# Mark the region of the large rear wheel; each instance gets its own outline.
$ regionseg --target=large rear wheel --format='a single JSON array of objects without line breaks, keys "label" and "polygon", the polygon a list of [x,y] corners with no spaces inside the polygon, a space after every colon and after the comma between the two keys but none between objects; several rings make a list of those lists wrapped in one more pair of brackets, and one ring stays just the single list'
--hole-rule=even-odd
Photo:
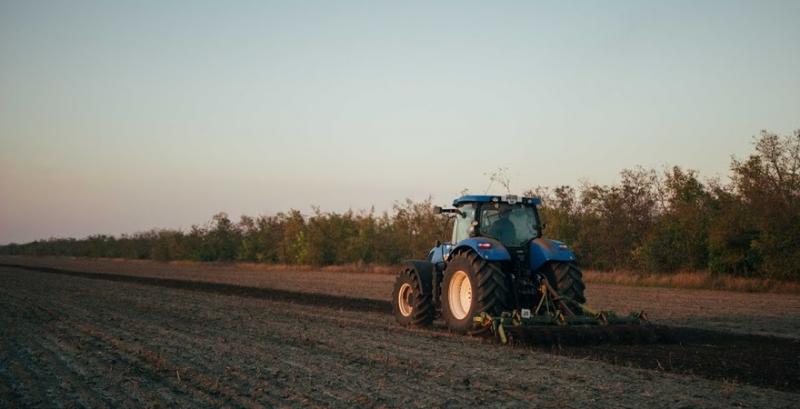
[{"label": "large rear wheel", "polygon": [[545,266],[543,271],[551,286],[555,289],[562,295],[567,297],[579,303],[585,303],[586,299],[584,294],[585,286],[583,282],[581,271],[574,262],[550,261]]},{"label": "large rear wheel", "polygon": [[453,255],[445,270],[442,288],[442,315],[449,329],[459,333],[466,333],[473,329],[474,325],[473,318],[483,312],[496,315],[504,311],[510,310],[512,299],[511,288],[505,275],[497,263],[487,261],[471,250],[466,250]]},{"label": "large rear wheel", "polygon": [[425,293],[423,286],[417,273],[413,268],[406,268],[399,273],[395,283],[392,295],[392,302],[393,312],[398,322],[403,325],[428,326],[434,321],[435,309],[433,303],[431,294]]}]

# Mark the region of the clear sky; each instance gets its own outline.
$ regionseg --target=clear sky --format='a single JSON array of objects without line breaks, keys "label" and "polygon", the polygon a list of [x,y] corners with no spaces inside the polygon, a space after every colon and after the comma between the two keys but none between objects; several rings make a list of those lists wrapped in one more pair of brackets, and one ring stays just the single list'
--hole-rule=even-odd
[{"label": "clear sky", "polygon": [[481,193],[487,184],[486,171],[506,166],[517,191],[538,185],[576,184],[580,179],[612,184],[623,167],[679,165],[699,170],[703,176],[727,175],[731,156],[750,153],[752,137],[764,128],[783,134],[800,127],[800,1],[570,2],[431,2],[103,1],[0,1],[0,244],[39,238],[139,231],[155,227],[186,228],[224,210],[232,216],[264,214],[295,208],[308,213],[312,204],[333,211],[370,208],[389,209],[396,199],[432,197],[444,205],[465,188]]}]

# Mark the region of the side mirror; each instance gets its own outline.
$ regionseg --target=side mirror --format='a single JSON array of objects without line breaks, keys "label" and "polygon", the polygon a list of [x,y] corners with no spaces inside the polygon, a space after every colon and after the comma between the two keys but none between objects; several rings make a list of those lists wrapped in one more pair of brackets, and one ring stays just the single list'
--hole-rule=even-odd
[{"label": "side mirror", "polygon": [[434,206],[433,209],[433,213],[436,214],[456,214],[464,218],[465,214],[465,213],[460,210],[456,208],[451,208],[443,209],[442,207],[438,206]]}]

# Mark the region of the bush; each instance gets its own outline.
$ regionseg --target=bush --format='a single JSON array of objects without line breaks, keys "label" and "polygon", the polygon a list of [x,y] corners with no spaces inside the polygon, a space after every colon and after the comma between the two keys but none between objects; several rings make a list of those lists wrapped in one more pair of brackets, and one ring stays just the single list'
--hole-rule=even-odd
[{"label": "bush", "polygon": [[[800,281],[800,130],[783,138],[763,131],[755,140],[755,151],[745,160],[732,160],[730,183],[724,185],[715,180],[701,184],[696,171],[674,167],[660,174],[643,168],[622,170],[619,184],[604,186],[584,183],[580,188],[561,186],[554,189],[538,188],[527,192],[543,197],[541,216],[548,225],[544,235],[565,241],[573,248],[585,268],[605,270],[634,269],[665,273],[687,270],[708,270],[715,274]],[[186,232],[178,230],[153,230],[119,237],[96,235],[81,239],[52,239],[0,246],[0,254],[42,256],[113,257],[162,260],[231,261],[321,265],[359,263],[397,264],[406,258],[423,258],[436,240],[447,241],[452,221],[445,216],[433,214],[431,198],[421,202],[405,201],[396,203],[391,212],[376,215],[374,211],[334,213],[313,208],[313,214],[304,217],[298,210],[253,218],[245,216],[235,223],[224,213],[215,214],[208,224],[193,227]]]}]

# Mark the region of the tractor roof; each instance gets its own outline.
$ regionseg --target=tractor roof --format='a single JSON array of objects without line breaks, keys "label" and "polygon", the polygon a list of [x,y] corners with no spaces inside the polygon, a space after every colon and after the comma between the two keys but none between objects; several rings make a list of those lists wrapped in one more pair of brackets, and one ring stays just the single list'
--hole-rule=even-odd
[{"label": "tractor roof", "polygon": [[465,195],[458,198],[453,201],[453,206],[459,206],[466,203],[502,202],[507,203],[511,202],[516,203],[520,203],[532,205],[541,205],[541,199],[537,197],[521,197],[514,195],[508,195],[504,196],[496,195]]}]

